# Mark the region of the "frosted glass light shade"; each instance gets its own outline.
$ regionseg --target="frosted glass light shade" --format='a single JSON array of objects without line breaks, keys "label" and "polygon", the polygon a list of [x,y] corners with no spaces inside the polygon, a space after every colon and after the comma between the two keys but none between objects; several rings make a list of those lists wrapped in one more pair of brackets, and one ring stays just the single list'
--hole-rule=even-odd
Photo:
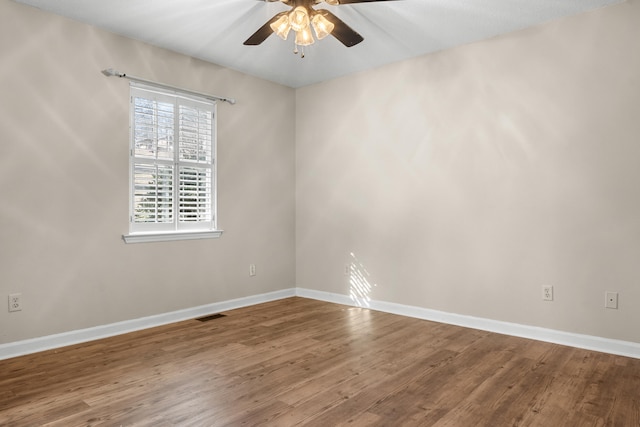
[{"label": "frosted glass light shade", "polygon": [[296,44],[301,46],[305,46],[310,45],[314,43],[314,40],[311,31],[311,27],[307,26],[302,29],[301,30],[296,32]]},{"label": "frosted glass light shade", "polygon": [[309,26],[309,15],[307,9],[303,6],[298,6],[290,12],[289,17],[289,22],[291,27],[294,31],[298,32],[305,28]]},{"label": "frosted glass light shade", "polygon": [[284,15],[270,25],[271,28],[281,39],[286,40],[291,29],[291,25],[290,24],[288,15]]},{"label": "frosted glass light shade", "polygon": [[328,20],[322,15],[318,13],[313,17],[312,21],[313,27],[316,33],[317,38],[320,40],[328,36],[333,30],[335,26],[333,23]]}]

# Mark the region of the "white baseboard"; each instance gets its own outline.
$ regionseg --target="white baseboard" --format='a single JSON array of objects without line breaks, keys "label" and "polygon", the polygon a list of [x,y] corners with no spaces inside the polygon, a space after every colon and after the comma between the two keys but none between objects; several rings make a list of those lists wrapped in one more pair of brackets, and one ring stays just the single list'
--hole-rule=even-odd
[{"label": "white baseboard", "polygon": [[380,301],[368,301],[367,307],[357,303],[347,295],[331,293],[301,288],[296,288],[295,292],[297,296],[345,305],[365,307],[374,310],[432,321],[498,333],[574,347],[640,359],[640,343],[609,339],[600,337],[578,334],[543,328],[488,319],[445,312],[418,307]]},{"label": "white baseboard", "polygon": [[[162,314],[42,337],[4,344],[0,344],[0,360],[81,343],[203,316],[289,297],[296,296],[351,306],[363,306],[358,304],[347,295],[331,293],[301,288],[291,288],[273,292],[210,304]],[[380,301],[369,301],[367,308],[374,310],[443,323],[553,343],[640,359],[640,344],[631,342],[578,334],[500,321],[444,312],[418,307]]]},{"label": "white baseboard", "polygon": [[167,324],[200,317],[211,314],[295,296],[295,289],[292,288],[273,292],[220,302],[200,306],[172,312],[135,319],[84,329],[4,344],[0,344],[0,360],[81,343],[117,335]]}]

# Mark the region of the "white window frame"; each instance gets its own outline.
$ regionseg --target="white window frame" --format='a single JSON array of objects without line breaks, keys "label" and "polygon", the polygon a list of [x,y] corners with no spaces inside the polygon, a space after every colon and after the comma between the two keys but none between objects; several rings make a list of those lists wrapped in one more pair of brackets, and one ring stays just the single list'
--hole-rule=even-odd
[{"label": "white window frame", "polygon": [[[130,83],[130,129],[129,162],[129,233],[123,236],[125,243],[134,243],[213,238],[221,237],[222,230],[217,229],[217,180],[216,171],[217,149],[217,113],[215,101],[174,90],[135,82]],[[173,128],[172,157],[164,158],[144,156],[136,154],[135,137],[135,97],[166,103],[173,104]],[[172,168],[172,189],[170,201],[171,222],[150,222],[136,221],[136,166],[143,164],[152,167],[162,166],[166,168]],[[193,107],[211,113],[211,149],[210,158],[192,161],[179,158],[181,142],[179,122],[179,106]],[[180,191],[180,172],[187,168],[199,169],[208,179],[205,183],[205,194],[203,200],[209,200],[210,205],[206,212],[210,214],[210,219],[191,221],[181,221],[179,205]]]}]

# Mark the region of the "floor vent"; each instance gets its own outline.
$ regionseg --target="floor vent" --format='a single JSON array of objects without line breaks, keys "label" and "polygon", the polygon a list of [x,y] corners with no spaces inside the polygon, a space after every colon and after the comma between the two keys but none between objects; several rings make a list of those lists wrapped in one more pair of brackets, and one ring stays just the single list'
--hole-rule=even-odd
[{"label": "floor vent", "polygon": [[201,322],[204,322],[220,318],[225,317],[226,317],[226,315],[218,313],[216,314],[214,314],[202,317],[195,319]]}]

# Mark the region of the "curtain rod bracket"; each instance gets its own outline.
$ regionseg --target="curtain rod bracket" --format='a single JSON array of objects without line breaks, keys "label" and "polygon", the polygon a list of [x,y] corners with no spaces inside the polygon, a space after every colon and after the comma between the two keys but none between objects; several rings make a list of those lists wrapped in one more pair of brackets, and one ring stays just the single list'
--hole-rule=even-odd
[{"label": "curtain rod bracket", "polygon": [[163,84],[158,83],[144,79],[132,76],[128,76],[126,73],[122,73],[113,69],[112,67],[107,69],[101,70],[102,74],[108,77],[114,77],[125,78],[129,79],[129,80],[161,87],[186,93],[203,97],[214,100],[226,102],[232,105],[236,104],[236,100],[232,98],[225,98],[192,91]]}]

